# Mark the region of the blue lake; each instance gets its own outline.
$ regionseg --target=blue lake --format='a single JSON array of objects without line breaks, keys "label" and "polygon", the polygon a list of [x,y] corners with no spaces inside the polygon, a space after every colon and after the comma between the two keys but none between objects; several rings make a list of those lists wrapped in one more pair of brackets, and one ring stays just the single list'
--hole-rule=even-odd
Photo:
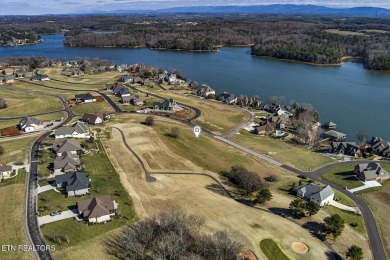
[{"label": "blue lake", "polygon": [[237,48],[231,47],[223,48],[216,52],[204,52],[162,51],[142,49],[67,47],[63,46],[64,35],[58,35],[43,35],[44,41],[35,45],[14,47],[0,47],[0,57],[11,56],[45,56],[51,58],[71,58],[84,57],[110,59],[118,64],[125,63],[141,63],[154,65],[167,69],[177,69],[189,79],[193,79],[201,83],[209,83],[217,92],[226,91],[237,94],[258,95],[264,100],[270,96],[285,96],[287,100],[293,99],[299,102],[313,104],[319,111],[323,122],[331,120],[338,124],[337,130],[346,133],[349,140],[354,140],[358,130],[366,130],[370,136],[380,136],[390,140],[390,73],[366,71],[360,62],[351,60],[340,66],[313,66],[300,63],[276,60],[251,56],[249,48]]}]

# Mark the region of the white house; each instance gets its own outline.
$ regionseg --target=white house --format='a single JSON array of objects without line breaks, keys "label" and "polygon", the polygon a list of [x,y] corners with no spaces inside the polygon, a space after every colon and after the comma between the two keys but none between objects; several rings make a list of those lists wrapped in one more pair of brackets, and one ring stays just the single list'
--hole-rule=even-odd
[{"label": "white house", "polygon": [[2,177],[10,175],[12,172],[12,166],[8,165],[0,164],[0,176]]},{"label": "white house", "polygon": [[85,138],[90,138],[90,132],[88,127],[85,123],[77,121],[72,127],[63,127],[59,128],[54,131],[54,135],[56,139],[63,138],[82,138],[87,139]]},{"label": "white house", "polygon": [[89,199],[83,200],[76,203],[79,214],[83,216],[84,220],[94,223],[100,223],[105,222],[111,220],[111,217],[115,215],[118,208],[118,204],[112,200],[110,195],[103,195],[105,196],[96,197]]},{"label": "white house", "polygon": [[29,117],[25,117],[21,119],[19,123],[20,129],[25,132],[30,132],[38,130],[43,128],[44,127],[43,122],[35,118]]},{"label": "white house", "polygon": [[323,188],[315,184],[311,183],[305,185],[301,185],[296,188],[295,189],[296,192],[298,197],[315,202],[317,204],[322,207],[322,206],[330,204],[331,200],[332,202],[334,198],[334,192],[332,188],[329,185]]}]

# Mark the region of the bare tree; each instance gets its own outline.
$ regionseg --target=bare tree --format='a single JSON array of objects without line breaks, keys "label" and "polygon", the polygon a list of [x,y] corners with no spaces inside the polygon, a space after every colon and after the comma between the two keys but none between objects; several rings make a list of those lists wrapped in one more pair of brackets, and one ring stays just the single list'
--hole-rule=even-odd
[{"label": "bare tree", "polygon": [[245,167],[241,166],[232,166],[230,172],[226,173],[225,174],[225,178],[226,176],[229,180],[240,188],[245,190],[248,194],[255,191],[259,190],[263,185],[259,175],[253,172],[248,171]]},{"label": "bare tree", "polygon": [[155,121],[153,116],[148,116],[147,118],[146,116],[145,123],[145,124],[150,126],[154,125],[154,123]]},{"label": "bare tree", "polygon": [[364,130],[360,130],[357,134],[357,139],[359,140],[360,144],[366,144],[366,143],[368,139],[368,133],[365,131]]},{"label": "bare tree", "polygon": [[170,135],[171,137],[178,138],[180,135],[180,129],[177,127],[172,127]]}]

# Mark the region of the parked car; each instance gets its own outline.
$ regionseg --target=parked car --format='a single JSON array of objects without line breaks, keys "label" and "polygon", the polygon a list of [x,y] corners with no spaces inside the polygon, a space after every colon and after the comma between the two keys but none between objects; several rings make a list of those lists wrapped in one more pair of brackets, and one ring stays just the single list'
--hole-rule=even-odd
[{"label": "parked car", "polygon": [[50,216],[56,216],[61,214],[63,212],[60,210],[56,211],[55,211],[51,213],[50,212]]}]

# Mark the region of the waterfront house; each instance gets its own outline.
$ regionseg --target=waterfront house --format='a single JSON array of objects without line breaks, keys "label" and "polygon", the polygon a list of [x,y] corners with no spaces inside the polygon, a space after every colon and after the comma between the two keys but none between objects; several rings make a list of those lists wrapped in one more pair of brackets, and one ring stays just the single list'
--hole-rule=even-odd
[{"label": "waterfront house", "polygon": [[346,134],[333,130],[330,130],[323,133],[323,137],[332,141],[336,141],[335,142],[344,140],[346,138]]},{"label": "waterfront house", "polygon": [[89,193],[90,185],[90,179],[82,172],[72,172],[74,173],[69,173],[55,176],[55,181],[57,188],[65,187],[65,191],[67,195],[68,196],[79,196],[84,195]]},{"label": "waterfront house", "polygon": [[133,81],[134,77],[129,75],[122,75],[119,80],[119,82],[126,83],[133,83]]},{"label": "waterfront house", "polygon": [[389,157],[390,159],[390,143],[386,141],[381,138],[377,137],[373,137],[371,141],[371,147],[374,154],[385,157]]},{"label": "waterfront house", "polygon": [[325,187],[321,187],[313,183],[308,183],[310,184],[301,185],[295,188],[295,191],[298,197],[299,197],[306,200],[315,202],[317,204],[321,207],[330,204],[332,200],[333,202],[334,196],[334,192],[332,188],[328,185]]},{"label": "waterfront house", "polygon": [[79,214],[82,215],[83,219],[91,223],[103,223],[107,221],[111,220],[111,217],[115,216],[116,212],[118,208],[118,204],[112,200],[110,195],[105,195],[103,196],[95,197],[91,199],[88,199],[77,202],[76,204]]},{"label": "waterfront house", "polygon": [[359,149],[359,148],[356,143],[357,142],[332,142],[330,146],[330,148],[329,152],[332,153],[343,154],[353,156],[355,156]]},{"label": "waterfront house", "polygon": [[19,125],[20,129],[21,130],[25,132],[30,132],[38,130],[44,128],[43,122],[42,121],[32,117],[24,117],[19,121]]},{"label": "waterfront house", "polygon": [[378,181],[382,181],[390,179],[390,173],[389,173],[381,167],[380,163],[371,162],[369,163],[365,163],[356,165],[354,169],[354,173],[355,173],[357,177],[363,181],[370,181],[374,180]]},{"label": "waterfront house", "polygon": [[209,85],[203,84],[202,85],[195,88],[192,93],[195,95],[202,97],[206,97],[210,95],[215,95],[215,90],[212,89]]},{"label": "waterfront house", "polygon": [[227,92],[223,92],[223,93],[217,95],[217,100],[223,102],[227,104],[232,104],[236,103],[237,99],[237,97],[233,94],[231,94]]},{"label": "waterfront house", "polygon": [[330,121],[325,123],[322,125],[322,128],[329,130],[333,130],[336,129],[337,125],[333,122]]},{"label": "waterfront house", "polygon": [[149,86],[150,84],[150,79],[148,78],[144,78],[142,82],[142,85],[145,86]]},{"label": "waterfront house", "polygon": [[271,122],[267,120],[263,122],[262,123],[262,124],[254,129],[254,133],[260,135],[264,135],[269,136],[274,134],[276,129],[276,124],[275,122]]},{"label": "waterfront house", "polygon": [[174,111],[176,107],[176,101],[171,98],[170,99],[166,99],[162,102],[154,102],[153,104],[153,108],[154,110],[167,111]]}]

